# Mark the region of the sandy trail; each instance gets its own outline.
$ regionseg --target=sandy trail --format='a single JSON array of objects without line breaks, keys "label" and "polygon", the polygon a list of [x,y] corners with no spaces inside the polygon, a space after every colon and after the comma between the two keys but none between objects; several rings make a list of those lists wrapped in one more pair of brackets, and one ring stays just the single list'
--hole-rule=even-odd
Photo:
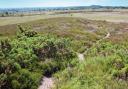
[{"label": "sandy trail", "polygon": [[[54,82],[52,77],[43,77],[42,82],[41,80],[41,84],[38,89],[52,89],[54,85]],[[85,53],[77,53],[77,56],[80,61],[83,61],[85,59],[84,54]],[[99,42],[104,39],[106,39],[110,37],[110,33],[107,33],[109,34],[105,34],[107,35],[98,41],[96,42]],[[88,49],[84,52],[86,52],[90,49]],[[95,44],[96,44],[96,43],[95,42]]]},{"label": "sandy trail", "polygon": [[[84,53],[77,53],[77,56],[80,61],[83,61],[85,59],[84,54],[88,52],[90,49],[89,47]],[[111,36],[110,32],[108,32],[105,37],[104,37],[99,40],[94,44],[93,45],[93,46],[100,42],[101,41],[110,37]]]},{"label": "sandy trail", "polygon": [[110,37],[111,36],[110,33],[106,33],[108,34],[102,39],[106,39]]},{"label": "sandy trail", "polygon": [[84,54],[77,53],[77,55],[80,61],[83,61],[84,59]]},{"label": "sandy trail", "polygon": [[52,89],[52,88],[54,84],[53,78],[52,77],[48,78],[49,77],[43,77],[41,84],[38,89]]}]

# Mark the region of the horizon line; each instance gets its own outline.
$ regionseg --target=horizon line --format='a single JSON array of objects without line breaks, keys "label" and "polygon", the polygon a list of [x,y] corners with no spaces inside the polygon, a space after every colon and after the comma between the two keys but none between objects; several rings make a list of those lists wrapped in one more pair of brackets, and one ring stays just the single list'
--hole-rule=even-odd
[{"label": "horizon line", "polygon": [[60,8],[73,7],[84,7],[95,6],[108,7],[106,6],[111,7],[128,7],[128,6],[118,5],[81,5],[77,6],[73,5],[75,6],[54,6],[42,7],[44,6],[40,7],[0,7],[0,9],[15,9],[28,8]]}]

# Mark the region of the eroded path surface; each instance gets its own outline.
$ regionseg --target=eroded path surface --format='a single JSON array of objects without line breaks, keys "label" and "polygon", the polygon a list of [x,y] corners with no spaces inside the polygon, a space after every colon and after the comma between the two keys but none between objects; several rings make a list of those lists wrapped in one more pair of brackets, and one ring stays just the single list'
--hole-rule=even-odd
[{"label": "eroded path surface", "polygon": [[41,84],[38,89],[52,89],[54,85],[54,82],[52,77],[43,77]]}]

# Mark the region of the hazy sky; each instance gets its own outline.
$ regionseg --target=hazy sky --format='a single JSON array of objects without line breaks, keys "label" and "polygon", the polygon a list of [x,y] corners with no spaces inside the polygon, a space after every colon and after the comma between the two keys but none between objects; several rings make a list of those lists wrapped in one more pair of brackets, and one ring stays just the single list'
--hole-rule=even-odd
[{"label": "hazy sky", "polygon": [[12,7],[10,8],[21,7],[56,7],[71,6],[84,6],[95,5],[99,5],[114,6],[128,6],[128,0],[0,0],[0,8],[7,8]]}]

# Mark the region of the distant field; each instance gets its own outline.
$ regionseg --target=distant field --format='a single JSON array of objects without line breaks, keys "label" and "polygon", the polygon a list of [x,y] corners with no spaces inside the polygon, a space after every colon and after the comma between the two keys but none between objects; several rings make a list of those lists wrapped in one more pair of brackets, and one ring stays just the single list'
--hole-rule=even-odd
[{"label": "distant field", "polygon": [[23,23],[27,22],[32,21],[43,19],[51,18],[60,17],[76,17],[89,19],[94,20],[104,20],[112,22],[128,22],[128,13],[126,12],[127,13],[123,12],[88,12],[86,13],[74,13],[58,14],[53,14],[37,15],[30,16],[18,17],[0,17],[0,26],[2,26],[12,24]]}]

